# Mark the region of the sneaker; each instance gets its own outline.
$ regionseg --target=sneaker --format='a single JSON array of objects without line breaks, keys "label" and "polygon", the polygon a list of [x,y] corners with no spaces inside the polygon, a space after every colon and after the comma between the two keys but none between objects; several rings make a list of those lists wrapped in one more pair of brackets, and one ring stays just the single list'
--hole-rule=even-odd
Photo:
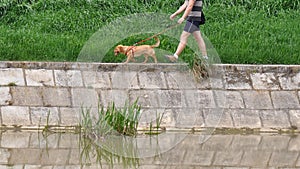
[{"label": "sneaker", "polygon": [[171,55],[165,55],[166,58],[170,61],[174,63],[175,62],[177,62],[177,58],[175,56]]}]

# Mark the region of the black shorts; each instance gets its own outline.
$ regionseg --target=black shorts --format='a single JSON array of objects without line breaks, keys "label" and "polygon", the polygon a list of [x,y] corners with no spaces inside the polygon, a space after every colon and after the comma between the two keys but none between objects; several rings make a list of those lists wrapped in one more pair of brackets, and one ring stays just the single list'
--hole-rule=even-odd
[{"label": "black shorts", "polygon": [[184,31],[191,33],[193,33],[195,31],[200,31],[200,21],[192,21],[188,20],[187,19],[186,24],[184,28]]}]

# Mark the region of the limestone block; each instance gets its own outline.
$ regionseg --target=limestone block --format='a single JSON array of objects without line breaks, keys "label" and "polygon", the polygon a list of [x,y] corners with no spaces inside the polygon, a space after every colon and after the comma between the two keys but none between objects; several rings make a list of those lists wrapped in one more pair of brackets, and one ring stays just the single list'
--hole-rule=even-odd
[{"label": "limestone block", "polygon": [[243,98],[245,105],[247,109],[273,109],[271,98],[269,92],[265,91],[242,91]]},{"label": "limestone block", "polygon": [[53,108],[47,107],[31,107],[30,109],[30,113],[32,124],[35,126],[39,126],[54,125],[58,125],[59,123],[59,115],[58,108],[56,107],[51,107]]},{"label": "limestone block", "polygon": [[236,91],[226,91],[216,90],[214,91],[213,91],[215,95],[216,100],[218,107],[223,108],[244,108],[245,106],[243,100],[243,99],[240,92]]},{"label": "limestone block", "polygon": [[54,88],[50,87],[44,87],[46,88],[42,88],[42,95],[43,101],[45,106],[50,106],[52,107],[57,106],[62,107],[60,106],[66,107],[70,107],[71,105],[71,96],[69,91],[67,88],[63,88],[55,87]]},{"label": "limestone block", "polygon": [[41,87],[11,87],[11,94],[13,99],[12,101],[12,105],[21,106],[43,106],[42,92]]},{"label": "limestone block", "polygon": [[279,80],[280,84],[284,90],[299,90],[300,88],[300,73],[299,68],[298,72],[296,72],[289,74],[282,74],[280,77],[279,75]]},{"label": "limestone block", "polygon": [[258,90],[262,89],[275,90],[279,90],[280,88],[278,80],[276,78],[275,73],[253,73],[249,76],[251,76],[253,87],[254,89],[258,89]]},{"label": "limestone block", "polygon": [[111,84],[109,72],[99,71],[83,71],[82,74],[85,87],[90,88],[110,89],[111,88]]},{"label": "limestone block", "polygon": [[0,85],[10,85],[25,86],[25,82],[23,74],[23,70],[20,68],[9,68],[7,69],[0,69]]},{"label": "limestone block", "polygon": [[[159,102],[159,90],[130,90],[129,93],[129,99],[131,102],[136,100],[137,98],[138,100],[138,104],[145,108],[159,108],[160,103]],[[122,104],[123,106],[125,100],[124,100]],[[125,94],[122,95],[124,95],[123,97],[125,98]],[[101,96],[102,98],[102,95]],[[103,104],[103,101],[102,102]]]},{"label": "limestone block", "polygon": [[238,109],[236,110],[230,110],[230,112],[231,112],[235,127],[238,128],[261,128],[262,126],[259,114],[260,113],[256,110],[250,110],[242,109]]},{"label": "limestone block", "polygon": [[254,151],[259,150],[259,145],[261,141],[262,137],[263,136],[257,135],[234,135],[232,143],[227,149],[234,150]]},{"label": "limestone block", "polygon": [[75,108],[60,108],[61,118],[61,124],[59,125],[68,126],[78,126],[80,123],[82,118],[81,117],[81,112],[87,109]]},{"label": "limestone block", "polygon": [[244,155],[242,159],[241,164],[242,166],[255,167],[260,167],[264,168],[267,167],[268,163],[269,160],[272,152],[260,151],[254,150],[248,150],[250,151],[245,151]]},{"label": "limestone block", "polygon": [[68,163],[70,150],[66,149],[50,149],[42,152],[40,163],[43,165],[67,165]]},{"label": "limestone block", "polygon": [[28,86],[54,86],[54,80],[53,71],[52,70],[40,69],[25,69],[25,74],[27,85]]},{"label": "limestone block", "polygon": [[77,134],[70,133],[66,134],[61,135],[60,139],[59,140],[59,148],[60,148],[67,149],[65,148],[72,149],[78,149],[78,144],[80,144],[79,141],[81,136],[79,135],[81,134]]},{"label": "limestone block", "polygon": [[290,110],[289,112],[290,122],[291,120],[291,125],[298,128],[299,130],[300,128],[300,110]]},{"label": "limestone block", "polygon": [[214,155],[214,151],[188,151],[185,157],[184,163],[189,165],[204,166],[210,166],[212,163]]},{"label": "limestone block", "polygon": [[[182,94],[183,99],[181,99],[182,101],[182,106],[184,106],[188,108],[196,108],[200,109],[209,108],[216,108],[215,98],[214,97],[213,92],[215,91],[207,90],[182,90],[183,92],[183,96]],[[184,98],[185,96],[186,106],[184,103]]]},{"label": "limestone block", "polygon": [[260,112],[260,116],[262,123],[263,127],[266,128],[290,128],[291,126],[290,122],[289,121],[287,111],[283,110],[261,110]]},{"label": "limestone block", "polygon": [[203,113],[201,110],[197,109],[183,108],[185,109],[180,109],[176,110],[176,116],[175,114],[176,122],[176,128],[188,128],[190,129],[195,127],[199,128],[200,127],[204,127],[205,125],[203,117]]},{"label": "limestone block", "polygon": [[191,73],[187,71],[185,72],[181,72],[177,71],[179,72],[168,72],[165,74],[169,90],[170,89],[195,89],[197,85],[195,79]]},{"label": "limestone block", "polygon": [[139,72],[138,75],[140,84],[140,88],[145,89],[166,89],[167,87],[165,77],[163,72]]},{"label": "limestone block", "polygon": [[[0,164],[8,164],[9,160],[9,159],[11,155],[10,151],[7,150],[9,149],[0,148]],[[0,167],[1,169],[1,165]]]},{"label": "limestone block", "polygon": [[290,166],[291,164],[295,164],[299,155],[299,152],[291,152],[283,151],[277,152],[278,151],[274,152],[273,153],[271,157],[269,162],[269,166],[280,167]]},{"label": "limestone block", "polygon": [[27,164],[29,165],[40,164],[42,149],[31,149],[25,148],[27,149],[11,149],[11,154],[10,163],[13,164]]},{"label": "limestone block", "polygon": [[291,137],[288,147],[288,151],[300,152],[300,136],[298,135],[294,136],[296,137]]},{"label": "limestone block", "polygon": [[228,147],[230,147],[234,136],[230,135],[211,135],[211,136],[207,141],[202,144],[202,150],[206,151],[210,151],[221,152],[228,151]]},{"label": "limestone block", "polygon": [[186,107],[186,104],[183,92],[179,90],[159,90],[158,93],[158,99],[159,107],[162,108],[181,108]]},{"label": "limestone block", "polygon": [[225,82],[225,89],[232,89],[236,90],[245,89],[252,89],[251,82],[251,80],[249,76],[246,72],[240,72],[236,71],[238,72],[225,72],[224,78]]},{"label": "limestone block", "polygon": [[10,88],[8,87],[0,87],[0,105],[8,105],[12,103],[12,98],[10,92]]},{"label": "limestone block", "polygon": [[31,125],[30,121],[29,108],[27,107],[9,106],[4,106],[6,107],[1,107],[2,120],[2,124],[7,125]]},{"label": "limestone block", "polygon": [[112,89],[140,89],[137,76],[137,72],[128,72],[124,71],[120,72],[116,71],[115,72],[111,72],[111,75]]},{"label": "limestone block", "polygon": [[204,119],[205,123],[205,127],[220,128],[231,128],[234,126],[233,123],[231,116],[231,115],[229,112],[229,111],[222,109],[207,109],[203,110]]},{"label": "limestone block", "polygon": [[83,87],[82,76],[81,71],[77,70],[54,70],[55,84],[56,86],[71,87]]},{"label": "limestone block", "polygon": [[265,135],[267,136],[263,136],[260,144],[258,148],[259,148],[259,150],[270,152],[277,151],[286,151],[288,149],[288,145],[290,140],[290,137],[288,137],[281,135]]},{"label": "limestone block", "polygon": [[59,144],[61,134],[52,134],[48,135],[45,137],[42,132],[32,132],[30,137],[29,148],[36,149],[57,149]]},{"label": "limestone block", "polygon": [[242,157],[243,153],[242,151],[232,151],[224,152],[220,151],[216,153],[214,162],[213,163],[214,165],[227,166],[235,166],[239,165]]},{"label": "limestone block", "polygon": [[71,91],[72,98],[72,102],[74,107],[84,107],[88,108],[91,107],[96,108],[98,107],[99,99],[97,91],[95,89],[83,88],[72,88]]},{"label": "limestone block", "polygon": [[274,108],[282,109],[287,108],[293,109],[294,108],[300,108],[300,105],[298,97],[296,92],[294,91],[275,91],[271,92],[271,95],[274,106]]},{"label": "limestone block", "polygon": [[24,148],[28,148],[30,137],[31,136],[30,133],[26,132],[17,132],[19,133],[13,132],[4,132],[6,133],[2,133],[1,142],[1,147],[3,148],[20,149]]}]

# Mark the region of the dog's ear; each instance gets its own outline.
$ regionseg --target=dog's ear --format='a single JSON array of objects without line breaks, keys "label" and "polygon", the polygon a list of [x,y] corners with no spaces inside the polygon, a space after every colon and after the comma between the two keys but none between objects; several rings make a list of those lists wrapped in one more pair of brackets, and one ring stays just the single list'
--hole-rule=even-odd
[{"label": "dog's ear", "polygon": [[119,52],[124,53],[124,47],[122,45],[118,45],[117,48]]}]

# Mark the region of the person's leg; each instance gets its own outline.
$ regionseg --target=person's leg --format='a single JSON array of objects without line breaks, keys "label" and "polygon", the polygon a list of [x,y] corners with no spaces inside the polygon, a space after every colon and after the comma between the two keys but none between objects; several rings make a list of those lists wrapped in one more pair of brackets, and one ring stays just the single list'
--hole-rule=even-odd
[{"label": "person's leg", "polygon": [[198,46],[201,51],[203,58],[208,59],[207,55],[206,46],[206,45],[200,31],[195,31],[194,30],[193,35],[195,39],[198,44]]},{"label": "person's leg", "polygon": [[177,55],[177,57],[180,55],[186,46],[188,37],[190,36],[190,33],[185,31],[183,31],[180,38],[180,43],[179,43],[176,51],[174,55]]}]

